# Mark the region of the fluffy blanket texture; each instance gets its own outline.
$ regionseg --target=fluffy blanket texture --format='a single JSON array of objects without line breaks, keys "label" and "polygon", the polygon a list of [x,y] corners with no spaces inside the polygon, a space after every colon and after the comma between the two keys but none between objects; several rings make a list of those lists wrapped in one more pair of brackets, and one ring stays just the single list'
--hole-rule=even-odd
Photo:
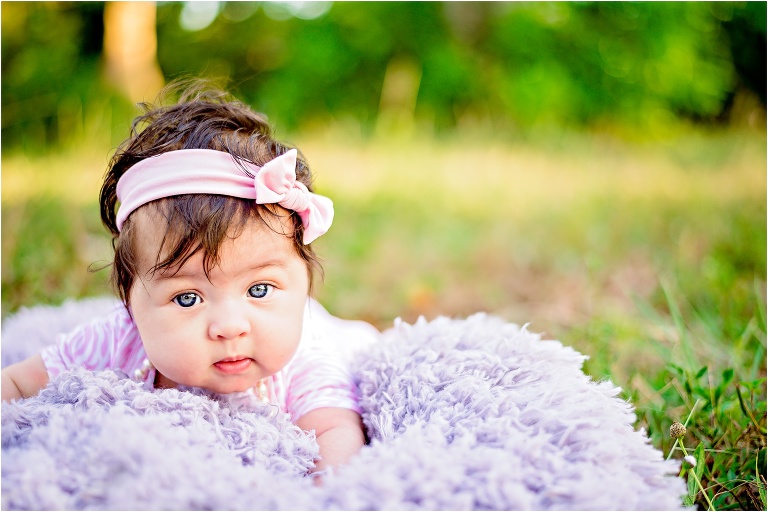
[{"label": "fluffy blanket texture", "polygon": [[[632,406],[617,396],[620,390],[609,382],[594,382],[580,370],[585,357],[555,341],[545,341],[525,329],[482,313],[463,319],[440,318],[409,325],[397,321],[379,343],[353,361],[363,396],[364,420],[371,442],[350,464],[324,476],[322,487],[305,476],[318,452],[314,437],[291,424],[283,413],[244,394],[214,397],[196,389],[149,391],[113,372],[70,371],[51,382],[37,397],[2,405],[2,509],[665,509],[680,509],[685,486],[675,475],[680,467],[651,446],[643,433],[634,430]],[[2,366],[18,361],[53,341],[53,335],[112,308],[113,300],[99,299],[24,310],[3,321]]]}]

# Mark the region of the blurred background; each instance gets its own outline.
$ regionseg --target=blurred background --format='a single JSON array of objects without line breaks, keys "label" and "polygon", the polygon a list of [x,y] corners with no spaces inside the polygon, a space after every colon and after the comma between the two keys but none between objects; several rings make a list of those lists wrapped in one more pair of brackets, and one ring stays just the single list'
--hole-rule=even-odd
[{"label": "blurred background", "polygon": [[[24,306],[107,293],[111,245],[99,221],[97,194],[110,155],[127,133],[140,101],[150,100],[170,80],[193,75],[211,78],[269,117],[279,138],[302,149],[316,175],[316,189],[334,199],[338,215],[332,230],[315,244],[327,274],[316,295],[333,314],[368,320],[383,330],[397,317],[463,316],[485,310],[564,342],[591,356],[585,369],[597,378],[611,378],[638,404],[640,420],[661,448],[664,423],[688,413],[701,394],[713,413],[725,402],[714,399],[713,386],[729,385],[734,402],[737,393],[765,429],[766,146],[766,3],[762,2],[491,2],[2,2],[2,313],[4,317]],[[748,506],[750,499],[723,492],[731,505]],[[764,443],[737,465],[765,456]]]}]

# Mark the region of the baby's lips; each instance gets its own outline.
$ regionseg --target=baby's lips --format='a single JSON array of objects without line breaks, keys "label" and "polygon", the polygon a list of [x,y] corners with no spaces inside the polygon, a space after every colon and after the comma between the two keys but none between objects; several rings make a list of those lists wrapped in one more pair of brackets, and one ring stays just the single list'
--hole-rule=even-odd
[{"label": "baby's lips", "polygon": [[240,356],[227,358],[214,363],[214,366],[223,373],[228,374],[237,374],[242,373],[248,370],[253,361],[252,359],[245,357]]}]

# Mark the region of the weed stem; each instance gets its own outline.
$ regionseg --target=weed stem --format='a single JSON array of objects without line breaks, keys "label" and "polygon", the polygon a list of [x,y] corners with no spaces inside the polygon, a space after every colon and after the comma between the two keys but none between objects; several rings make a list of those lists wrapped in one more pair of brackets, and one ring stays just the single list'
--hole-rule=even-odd
[{"label": "weed stem", "polygon": [[[702,399],[697,399],[688,416],[683,424],[686,428],[693,414],[697,408],[701,400]],[[666,458],[666,461],[670,459],[679,442],[682,447],[682,445],[677,437],[674,443],[669,452]]]},{"label": "weed stem", "polygon": [[[695,468],[691,468],[687,470],[694,479],[702,493],[711,511],[715,511],[715,509],[707,494],[702,485],[696,473]],[[681,442],[680,445],[681,449],[685,457],[689,456],[684,446]]]}]

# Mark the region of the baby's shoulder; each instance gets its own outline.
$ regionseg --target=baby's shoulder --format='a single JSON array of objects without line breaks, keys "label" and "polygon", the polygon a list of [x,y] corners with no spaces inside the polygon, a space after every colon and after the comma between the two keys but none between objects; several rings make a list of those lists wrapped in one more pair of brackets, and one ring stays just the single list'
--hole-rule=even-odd
[{"label": "baby's shoulder", "polygon": [[369,323],[363,321],[343,319],[332,315],[318,302],[310,297],[305,308],[301,347],[307,349],[329,350],[341,354],[348,354],[369,346],[379,340],[381,333]]},{"label": "baby's shoulder", "polygon": [[134,323],[124,306],[120,305],[114,309],[77,326],[74,330],[60,335],[55,343],[43,350],[42,357],[50,375],[54,376],[73,367],[83,367],[91,370],[118,369],[128,372],[144,359],[143,346]]},{"label": "baby's shoulder", "polygon": [[116,343],[130,339],[136,338],[138,332],[132,318],[123,304],[116,304],[113,310],[93,318],[79,325],[67,333],[63,334],[63,340],[80,340],[90,342],[106,342],[111,341]]}]

